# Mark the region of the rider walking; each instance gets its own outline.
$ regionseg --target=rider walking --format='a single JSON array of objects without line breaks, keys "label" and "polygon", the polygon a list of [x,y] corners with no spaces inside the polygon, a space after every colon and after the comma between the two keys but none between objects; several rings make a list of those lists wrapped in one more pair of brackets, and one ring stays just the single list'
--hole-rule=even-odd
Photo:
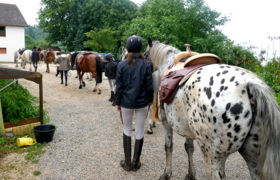
[{"label": "rider walking", "polygon": [[105,59],[109,61],[106,65],[105,68],[105,75],[108,79],[109,84],[110,86],[111,92],[111,96],[109,100],[110,101],[114,103],[111,105],[115,106],[114,96],[115,96],[116,79],[117,64],[118,63],[113,60],[113,55],[111,53],[107,53],[109,54],[106,54]]},{"label": "rider walking", "polygon": [[55,61],[55,62],[59,64],[59,69],[61,76],[61,84],[63,84],[63,73],[65,76],[65,86],[67,86],[67,78],[68,72],[70,69],[70,62],[67,57],[64,50],[62,50],[61,53]]},{"label": "rider walking", "polygon": [[33,66],[35,70],[36,73],[37,71],[38,64],[39,58],[39,52],[36,47],[33,47],[33,49],[32,53],[31,58],[33,65]]},{"label": "rider walking", "polygon": [[[141,53],[142,47],[142,39],[135,35],[128,38],[126,46],[128,51],[128,55],[126,59],[118,64],[116,79],[116,89],[115,100],[122,117],[123,123],[123,144],[125,159],[120,162],[122,168],[127,171],[134,170],[132,171],[136,171],[141,167],[140,158],[143,144],[144,130],[144,124],[147,117],[148,110],[149,104],[151,104],[153,100],[153,91],[152,74],[150,66],[145,62],[143,54]],[[135,114],[135,142],[133,159],[131,162],[131,144],[132,124],[133,114]]]}]

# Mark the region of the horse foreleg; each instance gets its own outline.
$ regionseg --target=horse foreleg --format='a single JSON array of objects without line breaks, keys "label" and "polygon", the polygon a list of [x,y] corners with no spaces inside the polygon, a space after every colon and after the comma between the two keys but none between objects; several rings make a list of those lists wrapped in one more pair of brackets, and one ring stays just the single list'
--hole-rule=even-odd
[{"label": "horse foreleg", "polygon": [[186,139],[185,142],[184,147],[185,145],[185,149],[188,155],[189,166],[188,173],[185,178],[186,180],[189,179],[187,180],[191,180],[195,179],[195,167],[193,161],[194,145],[193,140],[189,139]]},{"label": "horse foreleg", "polygon": [[47,61],[46,66],[46,72],[49,73],[49,63]]},{"label": "horse foreleg", "polygon": [[162,109],[161,114],[161,116],[163,125],[165,132],[165,143],[166,161],[166,165],[163,176],[162,174],[159,180],[163,180],[170,179],[172,174],[172,160],[173,142],[173,129],[169,126],[165,117],[164,111]]},{"label": "horse foreleg", "polygon": [[31,68],[32,64],[31,66],[32,62],[31,61],[29,62],[30,66],[30,71],[32,71],[32,66]]},{"label": "horse foreleg", "polygon": [[152,111],[151,113],[152,109],[151,111],[152,108],[150,108],[148,115],[148,126],[147,133],[149,134],[153,134],[153,129],[152,131],[153,123],[154,123],[151,116],[152,116]]}]

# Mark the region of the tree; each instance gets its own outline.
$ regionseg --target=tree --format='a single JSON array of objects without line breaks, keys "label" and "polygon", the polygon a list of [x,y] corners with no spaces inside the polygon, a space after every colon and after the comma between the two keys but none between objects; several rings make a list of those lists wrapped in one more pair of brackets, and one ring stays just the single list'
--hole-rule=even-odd
[{"label": "tree", "polygon": [[239,46],[234,46],[233,42],[227,38],[224,34],[217,29],[218,26],[221,26],[228,21],[228,18],[215,11],[210,9],[205,3],[204,0],[147,0],[142,6],[138,12],[139,16],[132,21],[124,34],[123,41],[129,36],[133,34],[136,34],[142,37],[145,42],[148,37],[161,41],[166,41],[171,45],[185,51],[184,43],[191,44],[191,50],[199,52],[207,52],[216,54],[229,64],[235,64],[238,58],[246,56],[247,59],[256,60],[251,52]]},{"label": "tree", "polygon": [[40,27],[44,28],[44,31],[49,33],[47,39],[51,42],[60,42],[64,45],[70,50],[81,50],[84,46],[84,41],[88,40],[88,37],[84,34],[94,29],[98,31],[104,28],[108,27],[112,29],[115,33],[114,39],[120,38],[124,30],[120,28],[123,23],[128,22],[135,17],[135,12],[137,12],[137,6],[132,2],[128,0],[85,0],[81,1],[75,0],[42,0],[43,7],[40,11],[39,17],[40,21]]},{"label": "tree", "polygon": [[97,30],[91,30],[91,31],[86,33],[86,36],[91,39],[89,40],[84,42],[84,45],[89,48],[97,52],[112,52],[115,50],[117,43],[116,39],[114,39],[114,32],[109,28],[104,28],[99,31]]}]

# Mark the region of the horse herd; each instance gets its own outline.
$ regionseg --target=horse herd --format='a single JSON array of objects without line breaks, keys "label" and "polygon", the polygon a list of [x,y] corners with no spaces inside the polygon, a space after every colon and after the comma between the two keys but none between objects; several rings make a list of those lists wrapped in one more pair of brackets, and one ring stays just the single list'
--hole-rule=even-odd
[{"label": "horse herd", "polygon": [[[185,149],[188,155],[188,160],[189,168],[185,179],[195,179],[195,168],[193,158],[194,146],[193,141],[196,140],[204,157],[204,161],[206,174],[209,179],[226,179],[225,170],[225,163],[229,155],[235,152],[239,152],[246,162],[252,179],[277,180],[280,176],[280,110],[273,93],[267,84],[253,73],[245,69],[238,67],[225,64],[210,64],[201,67],[192,74],[186,82],[177,87],[177,91],[171,103],[154,103],[159,110],[159,116],[164,128],[165,134],[165,140],[166,162],[165,169],[160,179],[170,179],[172,174],[173,131],[186,138],[185,139]],[[171,65],[176,54],[180,53],[179,50],[171,46],[149,39],[147,48],[145,52],[145,58],[149,59],[153,64],[153,83],[156,97],[157,93],[160,88],[160,75]],[[81,54],[75,63],[70,57],[72,66],[75,64],[82,74],[86,71],[97,74],[96,67],[94,72],[88,69],[83,70],[83,66],[87,66],[93,58],[97,67],[97,60],[102,65],[102,60],[98,55],[86,54]],[[80,80],[80,89],[83,84],[83,80]],[[25,58],[23,53],[22,58]]]},{"label": "horse herd", "polygon": [[[17,68],[18,66],[19,61],[20,63],[22,68],[25,69],[26,64],[29,63],[30,65],[30,71],[32,71],[32,67],[31,64],[32,63],[31,58],[32,54],[32,50],[26,49],[19,49],[14,52],[14,62],[16,65]],[[49,50],[39,50],[40,52],[39,57],[39,61],[44,61],[46,64],[46,72],[50,73],[49,67],[49,63],[55,62],[54,61],[57,56],[57,53],[60,51],[56,51],[52,49],[47,49]]]}]

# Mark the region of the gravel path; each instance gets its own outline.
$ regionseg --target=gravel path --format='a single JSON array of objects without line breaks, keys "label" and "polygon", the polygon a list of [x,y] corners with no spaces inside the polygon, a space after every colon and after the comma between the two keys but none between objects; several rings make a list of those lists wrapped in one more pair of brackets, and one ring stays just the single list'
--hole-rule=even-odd
[{"label": "gravel path", "polygon": [[[51,74],[45,73],[45,65],[40,64],[39,68],[39,72],[43,72],[44,104],[44,108],[48,111],[51,118],[51,123],[55,124],[57,128],[54,136],[54,140],[46,147],[46,153],[42,155],[38,164],[38,169],[42,174],[36,179],[52,179],[50,180],[62,179],[158,179],[164,170],[165,164],[164,137],[164,132],[161,124],[158,122],[153,135],[149,135],[145,133],[143,152],[141,158],[142,166],[138,172],[126,172],[120,168],[119,161],[123,158],[122,139],[122,127],[118,111],[108,101],[110,92],[108,83],[105,78],[101,86],[102,90],[102,94],[98,95],[92,92],[94,81],[86,81],[87,86],[83,89],[78,89],[78,79],[74,78],[76,72],[72,71],[68,86],[60,85],[60,77],[55,77],[55,66],[51,64]],[[187,168],[187,155],[184,149],[184,138],[174,133],[173,168],[173,174],[172,179],[184,179]],[[228,158],[226,165],[226,171],[227,179],[250,179],[248,170],[244,160],[238,153],[235,153]],[[196,143],[194,157],[196,168],[196,175],[197,179],[207,179],[204,168],[202,155]],[[38,96],[38,87],[35,83],[21,79],[19,82],[29,89],[33,95]]]}]

